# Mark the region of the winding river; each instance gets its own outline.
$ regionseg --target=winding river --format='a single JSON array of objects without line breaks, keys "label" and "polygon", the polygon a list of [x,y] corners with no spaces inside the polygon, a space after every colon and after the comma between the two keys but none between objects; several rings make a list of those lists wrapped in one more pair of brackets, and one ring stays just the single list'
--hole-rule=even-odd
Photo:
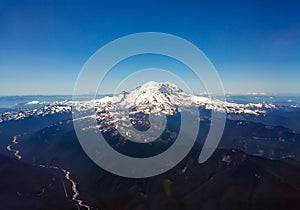
[{"label": "winding river", "polygon": [[14,136],[13,139],[12,143],[6,147],[7,150],[14,153],[14,156],[19,160],[23,157],[18,154],[20,153],[19,150],[11,148],[13,147],[11,146],[14,146],[18,144],[19,142],[17,140],[17,136]]},{"label": "winding river", "polygon": [[[84,201],[78,198],[80,194],[77,187],[77,182],[73,179],[71,177],[71,172],[63,168],[61,168],[57,166],[52,166],[40,164],[39,167],[52,169],[61,171],[63,173],[66,180],[66,181],[71,183],[72,194],[71,198],[76,204],[79,210],[81,209],[80,207],[90,210],[91,209],[97,209],[84,203]],[[20,151],[13,147],[19,143],[18,140],[17,142],[18,136],[17,135],[13,137],[12,143],[7,146],[6,148],[9,152],[13,152],[15,157],[19,160],[23,159],[22,158],[21,154],[20,156]],[[64,191],[67,198],[68,196],[65,184],[66,183],[62,182],[64,189]]]}]

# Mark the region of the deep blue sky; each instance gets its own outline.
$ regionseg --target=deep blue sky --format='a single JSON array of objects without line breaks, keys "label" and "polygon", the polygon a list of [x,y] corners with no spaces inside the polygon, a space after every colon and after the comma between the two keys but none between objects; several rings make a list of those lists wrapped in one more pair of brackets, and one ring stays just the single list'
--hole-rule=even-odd
[{"label": "deep blue sky", "polygon": [[66,1],[0,1],[0,95],[61,94],[72,94],[74,84],[80,70],[89,57],[103,45],[119,37],[133,33],[151,31],[170,33],[189,40],[201,49],[214,64],[223,82],[226,92],[239,93],[256,92],[279,93],[300,93],[300,4],[296,1],[225,1],[221,3],[217,1],[119,1],[88,2]]}]

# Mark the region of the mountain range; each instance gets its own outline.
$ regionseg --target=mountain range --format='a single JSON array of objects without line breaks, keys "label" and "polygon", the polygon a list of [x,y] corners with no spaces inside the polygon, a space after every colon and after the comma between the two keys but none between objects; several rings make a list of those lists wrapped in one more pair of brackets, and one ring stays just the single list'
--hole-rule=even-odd
[{"label": "mountain range", "polygon": [[[192,95],[185,92],[171,83],[149,82],[129,92],[124,91],[116,95],[90,101],[69,101],[45,102],[35,101],[30,103],[24,108],[4,111],[0,117],[0,152],[1,173],[0,186],[1,203],[5,209],[146,209],[207,209],[211,210],[220,209],[232,210],[239,209],[298,209],[300,198],[300,184],[299,180],[300,170],[300,133],[294,128],[300,125],[297,121],[285,121],[291,116],[299,116],[300,110],[296,107],[287,107],[266,103],[235,103],[223,101],[216,98]],[[94,163],[84,152],[79,142],[74,129],[74,120],[82,121],[85,113],[92,113],[89,117],[95,120],[95,127],[88,129],[96,129],[102,132],[107,142],[118,152],[135,157],[146,157],[156,155],[166,150],[176,139],[176,134],[180,129],[180,114],[194,106],[199,112],[199,133],[194,146],[190,152],[176,167],[158,176],[141,179],[124,178],[107,172]],[[128,114],[131,123],[141,131],[147,131],[151,126],[149,115],[167,116],[166,129],[157,141],[144,144],[133,143],[118,133],[117,122],[124,113]],[[211,112],[225,111],[227,115],[226,125],[219,147],[205,163],[199,165],[197,158],[207,135],[210,124]],[[83,113],[83,117],[72,119],[72,112]]]}]

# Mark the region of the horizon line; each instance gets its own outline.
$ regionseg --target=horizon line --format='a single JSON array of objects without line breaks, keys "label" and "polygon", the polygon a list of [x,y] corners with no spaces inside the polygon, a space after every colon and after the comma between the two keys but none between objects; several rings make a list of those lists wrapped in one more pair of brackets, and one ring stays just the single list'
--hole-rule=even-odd
[{"label": "horizon line", "polygon": [[[292,92],[280,93],[268,93],[258,92],[236,93],[228,92],[224,94],[226,95],[224,96],[274,96],[278,95],[283,96],[296,96],[300,95],[300,91],[299,93]],[[75,94],[62,94],[53,93],[49,94],[20,94],[2,95],[0,93],[0,97],[21,97],[40,96],[72,96]],[[75,96],[87,96],[96,95],[94,94],[87,93],[83,94],[78,94]],[[97,94],[97,95],[102,96],[115,95],[112,93],[105,93],[101,94]],[[200,93],[198,94],[194,94],[197,95],[209,95],[209,93]],[[215,93],[214,95],[216,95]]]}]

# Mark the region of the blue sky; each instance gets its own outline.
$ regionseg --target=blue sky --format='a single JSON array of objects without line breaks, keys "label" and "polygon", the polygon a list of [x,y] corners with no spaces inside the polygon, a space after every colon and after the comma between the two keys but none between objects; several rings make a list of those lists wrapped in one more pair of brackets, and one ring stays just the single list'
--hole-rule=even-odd
[{"label": "blue sky", "polygon": [[101,47],[111,41],[122,36],[134,33],[152,31],[174,34],[190,41],[202,50],[215,66],[223,82],[226,92],[235,93],[261,92],[274,93],[300,93],[300,4],[296,1],[225,1],[221,3],[217,1],[114,1],[9,1],[1,0],[0,8],[0,95],[62,94],[71,94],[78,75],[83,65],[92,54]]}]

